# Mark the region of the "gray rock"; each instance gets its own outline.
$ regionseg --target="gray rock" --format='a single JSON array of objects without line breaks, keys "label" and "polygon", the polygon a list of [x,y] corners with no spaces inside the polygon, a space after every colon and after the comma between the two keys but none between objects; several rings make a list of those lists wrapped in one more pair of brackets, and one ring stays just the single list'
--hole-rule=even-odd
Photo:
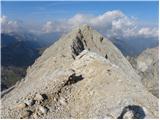
[{"label": "gray rock", "polygon": [[29,118],[32,113],[32,111],[30,110],[25,110],[24,112],[23,110],[21,117],[20,118],[24,119],[25,118]]},{"label": "gray rock", "polygon": [[22,109],[26,107],[27,105],[24,103],[18,103],[16,106],[17,109]]},{"label": "gray rock", "polygon": [[29,106],[30,106],[34,105],[35,101],[32,99],[28,99],[23,102],[28,105]]},{"label": "gray rock", "polygon": [[45,100],[44,99],[42,95],[37,93],[34,98],[34,100],[41,101]]},{"label": "gray rock", "polygon": [[38,109],[44,114],[46,114],[48,112],[48,108],[47,108],[43,106],[39,106]]},{"label": "gray rock", "polygon": [[61,105],[64,105],[64,107],[67,103],[65,99],[66,98],[60,97],[59,101]]},{"label": "gray rock", "polygon": [[33,112],[33,117],[34,119],[38,119],[39,117],[39,116],[36,111],[34,114]]},{"label": "gray rock", "polygon": [[131,111],[128,111],[124,114],[123,119],[133,119],[134,115],[135,114]]}]

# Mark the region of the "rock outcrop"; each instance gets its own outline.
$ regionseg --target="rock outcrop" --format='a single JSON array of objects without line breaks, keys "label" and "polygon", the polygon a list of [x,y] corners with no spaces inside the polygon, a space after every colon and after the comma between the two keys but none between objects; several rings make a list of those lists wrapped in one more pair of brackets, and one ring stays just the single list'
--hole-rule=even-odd
[{"label": "rock outcrop", "polygon": [[[2,118],[75,118],[158,118],[158,99],[145,89],[141,82],[140,76],[135,71],[127,60],[122,54],[110,41],[88,26],[85,25],[77,29],[75,29],[65,36],[64,36],[52,46],[45,50],[41,57],[39,57],[33,65],[28,68],[26,77],[21,82],[16,84],[13,90],[8,93],[3,94],[1,110],[1,114]],[[26,100],[31,100],[35,101],[32,105],[28,105],[17,110],[16,104],[24,104]],[[40,101],[39,98],[43,98]]]},{"label": "rock outcrop", "polygon": [[128,61],[130,61],[132,65],[140,76],[141,76],[143,85],[154,95],[157,97],[159,97],[159,54],[158,52],[159,48],[157,47],[155,48],[147,49],[140,54],[137,58],[132,58]]}]

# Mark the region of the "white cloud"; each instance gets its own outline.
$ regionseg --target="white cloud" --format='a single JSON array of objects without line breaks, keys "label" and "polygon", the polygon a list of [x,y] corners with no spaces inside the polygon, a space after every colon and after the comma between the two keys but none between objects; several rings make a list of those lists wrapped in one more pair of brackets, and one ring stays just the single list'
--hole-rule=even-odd
[{"label": "white cloud", "polygon": [[47,21],[42,27],[42,32],[46,33],[55,32],[65,32],[70,30],[71,28],[70,27],[74,26],[72,25],[74,24],[70,25],[66,22],[52,21]]},{"label": "white cloud", "polygon": [[0,20],[1,24],[1,32],[4,33],[2,32],[6,33],[15,32],[20,32],[24,31],[24,26],[22,22],[20,21],[14,21],[10,20],[5,16],[1,16]]},{"label": "white cloud", "polygon": [[108,11],[103,14],[98,16],[94,16],[81,14],[77,14],[69,19],[64,21],[48,21],[43,27],[43,31],[48,32],[53,32],[57,31],[64,32],[68,31],[74,27],[76,27],[82,24],[86,24],[90,25],[96,29],[103,34],[109,37],[123,38],[130,37],[158,37],[158,28],[144,27],[138,27],[140,26],[138,21],[135,18],[126,16],[125,14],[118,10],[113,10],[115,11]]},{"label": "white cloud", "polygon": [[158,34],[158,29],[154,28],[144,27],[145,28],[141,28],[138,32],[138,34],[144,36],[148,37],[153,36],[155,37],[158,36],[159,32]]},{"label": "white cloud", "polygon": [[44,26],[43,26],[42,30],[47,33],[54,30],[54,22],[49,21],[48,20]]},{"label": "white cloud", "polygon": [[7,17],[5,16],[1,16],[0,20],[1,24],[2,24],[6,23],[7,19]]},{"label": "white cloud", "polygon": [[32,28],[28,26],[23,24],[22,22],[18,21],[9,20],[6,16],[2,16],[0,20],[2,29],[2,32],[20,32],[28,30],[33,32],[34,31],[47,33],[58,32],[62,32],[62,33],[70,31],[73,28],[79,26],[83,24],[87,24],[91,26],[97,30],[104,35],[111,38],[113,37],[115,38],[119,38],[124,39],[122,38],[139,37],[147,38],[152,37],[157,37],[158,39],[158,25],[157,27],[143,26],[140,25],[140,22],[133,17],[130,17],[126,15],[122,12],[118,10],[113,10],[115,11],[108,11],[103,14],[97,16],[81,14],[77,14],[70,18],[62,21],[47,21],[43,26],[42,24],[41,29]]}]

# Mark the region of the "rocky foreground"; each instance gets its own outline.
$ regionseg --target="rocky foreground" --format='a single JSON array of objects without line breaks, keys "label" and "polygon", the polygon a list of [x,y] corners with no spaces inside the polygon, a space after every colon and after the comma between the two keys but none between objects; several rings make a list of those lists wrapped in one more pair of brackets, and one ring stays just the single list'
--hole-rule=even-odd
[{"label": "rocky foreground", "polygon": [[141,78],[133,68],[126,58],[122,54],[110,41],[88,26],[84,25],[82,27],[75,29],[68,34],[64,36],[58,41],[46,50],[36,61],[32,66],[28,68],[26,77],[14,86],[13,89],[7,91],[2,94],[1,118],[74,118],[108,118],[112,119],[121,118],[158,118],[158,98],[151,94],[141,82]]}]

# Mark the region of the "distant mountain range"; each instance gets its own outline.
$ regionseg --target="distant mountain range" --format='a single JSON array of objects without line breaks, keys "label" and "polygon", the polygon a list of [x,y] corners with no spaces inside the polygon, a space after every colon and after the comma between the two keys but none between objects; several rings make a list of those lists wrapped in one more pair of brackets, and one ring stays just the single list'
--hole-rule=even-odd
[{"label": "distant mountain range", "polygon": [[143,51],[148,48],[153,48],[157,46],[158,46],[159,42],[158,40],[151,38],[144,38],[146,39],[142,38],[132,38],[125,40],[112,38],[111,40],[115,46],[116,46],[120,49],[123,54],[123,55],[128,56],[136,56],[138,55]]},{"label": "distant mountain range", "polygon": [[40,47],[40,45],[35,41],[31,39],[29,40],[25,40],[27,39],[23,38],[20,36],[15,35],[15,36],[7,34],[2,34],[1,37],[2,42],[1,40],[2,47],[1,45],[2,65],[5,66],[17,66],[22,67],[22,66],[24,67],[32,64],[37,57],[39,56],[39,52],[38,50]]},{"label": "distant mountain range", "polygon": [[1,36],[1,62],[2,68],[1,75],[2,81],[1,86],[1,90],[3,90],[13,85],[19,80],[23,77],[25,76],[26,69],[29,65],[33,64],[36,58],[40,56],[39,50],[41,47],[40,43],[37,42],[35,36],[30,34],[20,34],[12,33],[8,34],[2,33]]}]

